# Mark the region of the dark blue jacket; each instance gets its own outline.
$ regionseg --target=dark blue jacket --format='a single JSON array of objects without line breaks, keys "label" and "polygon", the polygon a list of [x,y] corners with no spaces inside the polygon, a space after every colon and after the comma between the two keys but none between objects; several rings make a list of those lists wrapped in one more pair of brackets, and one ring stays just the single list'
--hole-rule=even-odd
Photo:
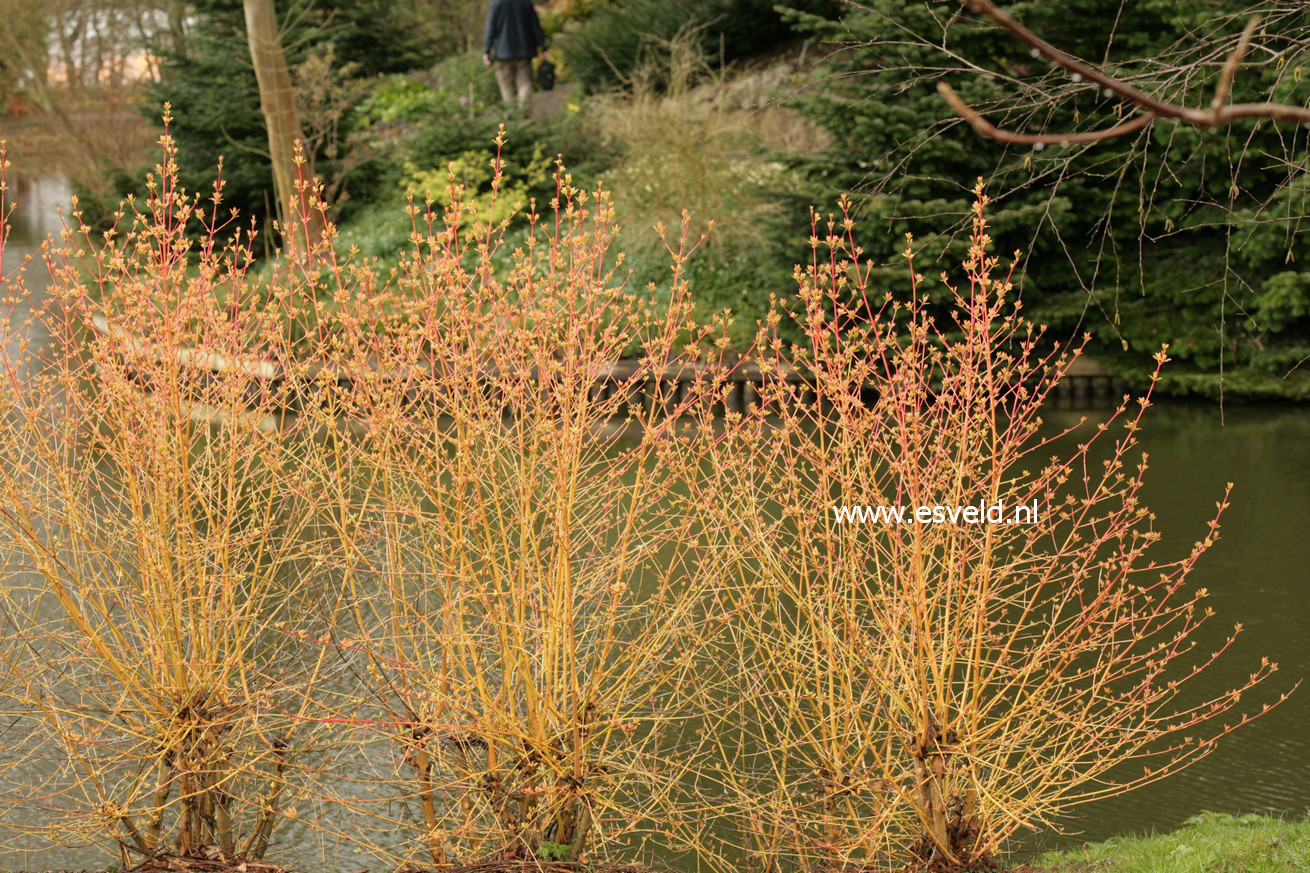
[{"label": "dark blue jacket", "polygon": [[492,0],[489,8],[484,35],[484,53],[497,60],[535,57],[546,45],[545,34],[534,6],[532,0]]}]

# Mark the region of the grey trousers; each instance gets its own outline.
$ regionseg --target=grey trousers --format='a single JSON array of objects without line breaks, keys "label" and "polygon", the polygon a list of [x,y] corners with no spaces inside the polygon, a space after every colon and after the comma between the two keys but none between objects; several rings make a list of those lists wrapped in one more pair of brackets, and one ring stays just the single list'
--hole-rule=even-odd
[{"label": "grey trousers", "polygon": [[533,89],[533,79],[532,60],[528,58],[518,58],[514,59],[497,59],[494,63],[495,67],[494,71],[502,99],[506,103],[516,103],[521,108],[526,107]]}]

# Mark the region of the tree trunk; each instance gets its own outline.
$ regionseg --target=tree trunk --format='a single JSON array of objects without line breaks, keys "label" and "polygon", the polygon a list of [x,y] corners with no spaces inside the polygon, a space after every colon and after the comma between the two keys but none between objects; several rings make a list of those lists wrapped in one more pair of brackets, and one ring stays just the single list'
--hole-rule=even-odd
[{"label": "tree trunk", "polygon": [[173,51],[179,55],[189,55],[189,50],[186,25],[186,17],[187,9],[184,0],[170,0],[167,4],[167,13],[170,38]]},{"label": "tree trunk", "polygon": [[[243,0],[248,43],[257,80],[262,111],[266,124],[276,200],[276,212],[280,219],[284,236],[301,231],[297,219],[299,200],[296,183],[295,145],[301,133],[291,76],[281,42],[274,0]],[[316,210],[311,210],[308,230],[312,240],[317,241],[318,224]]]}]

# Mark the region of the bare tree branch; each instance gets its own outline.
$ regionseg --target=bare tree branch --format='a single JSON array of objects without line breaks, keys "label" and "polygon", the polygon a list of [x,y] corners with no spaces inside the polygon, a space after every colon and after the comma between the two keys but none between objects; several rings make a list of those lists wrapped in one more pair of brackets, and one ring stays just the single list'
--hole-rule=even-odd
[{"label": "bare tree branch", "polygon": [[1273,102],[1227,104],[1234,77],[1248,51],[1261,19],[1258,15],[1249,20],[1236,47],[1226,59],[1209,109],[1201,110],[1157,99],[1096,68],[1082,62],[1053,46],[1029,30],[990,0],[963,0],[971,10],[992,20],[1050,62],[1070,72],[1076,80],[1086,80],[1144,110],[1129,121],[1102,130],[1079,133],[1047,134],[1027,134],[1003,130],[994,126],[968,104],[945,82],[938,82],[937,89],[950,106],[982,136],[1004,143],[1041,145],[1099,142],[1141,130],[1160,118],[1173,118],[1193,126],[1209,129],[1243,118],[1269,119],[1310,124],[1310,109]]},{"label": "bare tree branch", "polygon": [[1029,134],[1006,131],[996,127],[972,107],[960,98],[954,90],[944,82],[938,82],[937,90],[957,114],[970,124],[976,132],[986,137],[1005,143],[1038,145],[1057,144],[1062,145],[1097,142],[1138,131],[1152,123],[1158,116],[1154,113],[1148,112],[1110,128],[1093,131],[1059,134]]}]

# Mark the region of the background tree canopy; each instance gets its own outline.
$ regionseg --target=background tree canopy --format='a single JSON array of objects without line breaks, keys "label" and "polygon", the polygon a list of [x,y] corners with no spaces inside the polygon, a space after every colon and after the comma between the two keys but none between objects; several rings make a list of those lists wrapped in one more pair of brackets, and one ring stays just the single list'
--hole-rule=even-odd
[{"label": "background tree canopy", "polygon": [[[181,49],[172,44],[156,46],[163,60],[159,78],[147,86],[141,110],[155,118],[166,101],[179,109],[170,127],[181,157],[181,180],[192,192],[209,190],[219,157],[224,155],[224,203],[262,222],[273,212],[267,137],[240,4],[229,0],[192,0],[188,5],[190,19],[189,38]],[[431,22],[423,28],[404,12],[408,5],[382,0],[317,0],[291,4],[279,11],[283,24],[282,40],[292,69],[301,71],[297,103],[320,103],[307,109],[341,114],[353,103],[349,80],[416,69],[428,63],[434,44]],[[319,142],[317,171],[332,174],[332,162],[342,160],[341,143]],[[306,93],[306,74],[315,74],[317,93]]]},{"label": "background tree canopy", "polygon": [[[1310,353],[1310,274],[1304,266],[1307,130],[1258,121],[1207,132],[1163,119],[1136,135],[1098,144],[1039,150],[984,140],[951,112],[934,88],[945,77],[968,102],[1008,129],[1066,131],[1107,127],[1117,119],[1117,100],[1047,64],[994,25],[948,2],[875,0],[837,19],[795,15],[799,28],[841,48],[832,53],[798,102],[836,137],[832,150],[810,170],[832,188],[858,190],[863,242],[883,265],[885,285],[904,290],[909,279],[899,257],[905,232],[915,233],[921,273],[959,260],[972,181],[983,176],[994,198],[993,227],[1000,251],[1021,250],[1022,297],[1031,314],[1065,333],[1091,331],[1096,353],[1124,375],[1140,375],[1149,357],[1166,341],[1177,363],[1166,371],[1170,388],[1211,394],[1226,393],[1299,398],[1310,396],[1310,373],[1298,366]],[[1310,7],[1293,2],[1047,0],[1010,4],[1006,10],[1055,46],[1108,70],[1143,91],[1198,107],[1208,104],[1221,65],[1251,13],[1265,16],[1253,50],[1237,77],[1232,100],[1305,104],[1310,95],[1305,76]]]},{"label": "background tree canopy", "polygon": [[[508,190],[524,202],[549,198],[557,156],[582,184],[612,183],[634,285],[666,294],[666,253],[650,230],[689,209],[698,228],[713,218],[718,232],[687,266],[703,311],[732,307],[739,325],[733,340],[744,348],[774,294],[787,296],[810,203],[827,210],[842,192],[854,191],[862,244],[876,259],[881,287],[905,294],[904,235],[911,232],[928,293],[943,295],[934,274],[960,261],[975,179],[989,184],[998,251],[1019,251],[1023,305],[1059,337],[1091,332],[1095,357],[1129,381],[1142,378],[1161,343],[1171,344],[1166,389],[1217,396],[1310,398],[1310,278],[1305,251],[1307,129],[1254,120],[1208,131],[1164,119],[1130,137],[1062,148],[1006,145],[982,138],[953,113],[934,88],[944,80],[998,125],[1027,132],[1100,130],[1122,117],[1122,101],[1049,65],[997,26],[954,0],[788,0],[670,0],[557,0],[540,6],[563,74],[551,113],[529,119],[506,116],[478,52],[483,0],[299,0],[276,4],[312,170],[326,180],[344,241],[384,258],[398,251],[409,231],[400,203],[406,188],[433,195],[454,165],[463,184],[487,190],[495,131],[506,122]],[[1251,14],[1263,18],[1231,99],[1306,104],[1310,8],[1298,0],[1026,0],[1004,8],[1052,44],[1150,94],[1191,106],[1207,106],[1222,65]],[[157,122],[163,102],[173,104],[182,180],[192,191],[208,191],[219,156],[224,156],[225,203],[260,221],[272,212],[267,139],[239,3],[226,0],[177,1],[153,28],[149,54],[155,69],[136,98],[139,113]],[[108,216],[120,195],[141,185],[142,165],[105,161],[97,185],[79,184],[87,210]],[[49,54],[44,42],[0,65],[11,88],[55,103],[53,88],[23,57]],[[29,12],[22,33],[44,32]]]}]

